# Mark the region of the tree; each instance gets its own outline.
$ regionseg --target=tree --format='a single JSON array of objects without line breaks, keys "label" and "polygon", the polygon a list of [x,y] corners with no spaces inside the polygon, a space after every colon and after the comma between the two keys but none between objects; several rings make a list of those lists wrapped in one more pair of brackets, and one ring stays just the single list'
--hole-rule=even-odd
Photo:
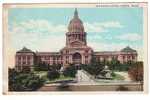
[{"label": "tree", "polygon": [[128,73],[130,77],[133,81],[138,81],[142,82],[143,80],[143,62],[137,62],[131,66],[128,71]]},{"label": "tree", "polygon": [[60,77],[60,75],[58,71],[56,70],[49,70],[47,74],[47,77],[51,80],[55,79]]},{"label": "tree", "polygon": [[45,80],[44,80],[38,76],[32,73],[17,72],[16,73],[15,69],[9,69],[9,90],[12,91],[32,91],[36,90],[43,85]]},{"label": "tree", "polygon": [[52,64],[54,65],[49,65],[48,68],[48,70],[55,70],[59,71],[61,68],[61,64]]},{"label": "tree", "polygon": [[61,67],[61,64],[55,64],[53,65],[49,65],[48,68],[47,77],[51,80],[55,79],[60,77],[60,75],[59,71]]},{"label": "tree", "polygon": [[82,66],[82,70],[83,69],[92,75],[96,76],[100,74],[101,74],[101,72],[104,68],[105,62],[100,62],[98,59],[97,61],[95,57],[93,57],[90,64],[88,65],[86,65]]},{"label": "tree", "polygon": [[120,62],[116,59],[114,58],[106,65],[108,65],[110,70],[118,70],[118,67],[117,66],[121,67],[120,66]]},{"label": "tree", "polygon": [[61,64],[55,64],[51,65],[44,62],[40,63],[34,66],[34,70],[37,71],[47,71],[52,69],[59,70],[60,70],[61,66]]},{"label": "tree", "polygon": [[77,69],[75,65],[71,64],[70,65],[70,66],[64,69],[66,70],[63,71],[63,75],[69,77],[75,77],[76,73],[77,73]]},{"label": "tree", "polygon": [[34,66],[34,70],[37,71],[48,71],[48,69],[49,65],[44,62],[43,62],[41,63],[40,63]]}]

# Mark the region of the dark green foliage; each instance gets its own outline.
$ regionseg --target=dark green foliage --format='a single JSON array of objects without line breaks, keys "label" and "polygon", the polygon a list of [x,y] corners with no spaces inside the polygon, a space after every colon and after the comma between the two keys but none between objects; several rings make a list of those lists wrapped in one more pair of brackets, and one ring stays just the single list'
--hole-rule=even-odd
[{"label": "dark green foliage", "polygon": [[36,75],[32,73],[17,72],[13,69],[9,69],[9,90],[12,91],[32,91],[36,90],[43,85],[44,81],[43,79]]},{"label": "dark green foliage", "polygon": [[93,57],[92,61],[91,59],[91,64],[86,65],[82,65],[82,69],[83,69],[92,75],[96,76],[97,75],[101,74],[101,72],[104,68],[104,64],[105,66],[104,62],[100,62],[95,59],[95,57]]},{"label": "dark green foliage", "polygon": [[67,77],[75,77],[76,73],[77,73],[77,69],[75,65],[71,64],[70,66],[66,68],[63,72],[63,75]]},{"label": "dark green foliage", "polygon": [[113,71],[111,74],[112,77],[115,77],[116,75]]},{"label": "dark green foliage", "polygon": [[56,70],[60,70],[62,66],[61,64],[54,64],[53,66]]},{"label": "dark green foliage", "polygon": [[110,70],[118,70],[120,65],[121,65],[119,61],[117,59],[113,59],[109,62],[107,62],[107,66],[108,65]]},{"label": "dark green foliage", "polygon": [[133,81],[137,81],[142,82],[143,80],[144,75],[143,62],[137,62],[131,66],[128,71],[128,73],[130,77]]},{"label": "dark green foliage", "polygon": [[105,63],[108,65],[110,70],[123,71],[128,71],[130,67],[135,63],[131,61],[129,61],[126,63],[122,64],[116,59],[112,59],[112,61],[110,62]]},{"label": "dark green foliage", "polygon": [[82,68],[86,71],[92,75],[94,75],[95,76],[100,74],[104,66],[99,65],[95,65],[89,64],[91,65],[87,65],[83,67]]},{"label": "dark green foliage", "polygon": [[60,75],[59,71],[61,67],[61,64],[53,64],[55,65],[50,65],[48,66],[48,70],[47,77],[51,80],[55,79],[60,77]]},{"label": "dark green foliage", "polygon": [[40,63],[34,66],[34,70],[37,71],[47,71],[53,69],[60,70],[61,66],[61,64],[56,64],[50,65],[43,62],[44,63]]},{"label": "dark green foliage", "polygon": [[53,65],[48,65],[48,70],[55,70],[59,71],[61,68],[61,64],[55,64]]},{"label": "dark green foliage", "polygon": [[51,80],[61,77],[60,76],[60,75],[58,71],[56,70],[50,70],[49,72],[48,70],[47,77]]},{"label": "dark green foliage", "polygon": [[49,65],[43,62],[44,63],[40,63],[34,66],[34,70],[37,71],[48,71],[48,69]]}]

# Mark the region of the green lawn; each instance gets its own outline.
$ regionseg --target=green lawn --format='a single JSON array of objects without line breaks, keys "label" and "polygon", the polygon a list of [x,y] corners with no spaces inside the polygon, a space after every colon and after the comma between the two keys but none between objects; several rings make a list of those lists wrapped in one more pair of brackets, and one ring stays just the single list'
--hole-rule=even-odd
[{"label": "green lawn", "polygon": [[58,81],[69,80],[73,80],[75,78],[71,77],[65,77],[65,76],[61,74],[59,78],[53,80],[49,80],[46,76],[46,81],[47,79],[46,84],[53,83]]},{"label": "green lawn", "polygon": [[35,74],[41,76],[39,77],[43,77],[47,75],[47,71],[34,71]]},{"label": "green lawn", "polygon": [[52,80],[48,79],[47,76],[47,71],[34,71],[35,74],[38,75],[46,80],[45,84],[46,82],[46,84],[53,83],[57,81],[68,80],[73,80],[75,78],[71,77],[65,77],[64,75],[60,74],[60,77],[56,79]]},{"label": "green lawn", "polygon": [[113,75],[113,80],[124,80],[125,78],[124,77],[120,75],[115,73],[115,75]]}]

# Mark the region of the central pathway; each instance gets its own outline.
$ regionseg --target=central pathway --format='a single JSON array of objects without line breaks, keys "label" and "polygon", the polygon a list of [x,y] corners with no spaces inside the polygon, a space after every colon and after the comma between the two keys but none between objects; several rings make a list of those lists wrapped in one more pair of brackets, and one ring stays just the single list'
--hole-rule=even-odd
[{"label": "central pathway", "polygon": [[78,70],[76,76],[76,77],[77,84],[86,84],[84,85],[91,84],[96,84],[96,83],[93,76],[86,72],[87,71],[82,70]]},{"label": "central pathway", "polygon": [[120,75],[124,77],[125,78],[124,81],[131,81],[130,76],[129,78],[128,72],[115,72],[115,73]]}]

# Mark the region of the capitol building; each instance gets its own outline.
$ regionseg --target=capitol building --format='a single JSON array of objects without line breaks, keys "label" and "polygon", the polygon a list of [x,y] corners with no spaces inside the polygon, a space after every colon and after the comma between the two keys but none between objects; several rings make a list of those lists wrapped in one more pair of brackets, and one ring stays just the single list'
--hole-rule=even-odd
[{"label": "capitol building", "polygon": [[70,21],[68,27],[68,31],[66,34],[66,44],[64,48],[63,48],[58,52],[35,52],[25,47],[24,47],[20,50],[16,52],[15,59],[15,65],[17,70],[31,69],[29,68],[35,64],[44,63],[51,65],[56,64],[61,64],[64,68],[68,66],[70,64],[74,64],[78,65],[83,64],[89,64],[92,58],[95,57],[97,61],[104,61],[104,60],[109,62],[110,61],[113,59],[117,59],[121,63],[125,63],[129,61],[137,62],[137,55],[138,57],[137,51],[133,49],[128,46],[124,48],[119,51],[104,51],[94,52],[94,51],[91,47],[87,45],[87,39],[88,33],[85,32],[83,23],[81,19],[79,17],[77,9],[75,9],[73,18]]}]

